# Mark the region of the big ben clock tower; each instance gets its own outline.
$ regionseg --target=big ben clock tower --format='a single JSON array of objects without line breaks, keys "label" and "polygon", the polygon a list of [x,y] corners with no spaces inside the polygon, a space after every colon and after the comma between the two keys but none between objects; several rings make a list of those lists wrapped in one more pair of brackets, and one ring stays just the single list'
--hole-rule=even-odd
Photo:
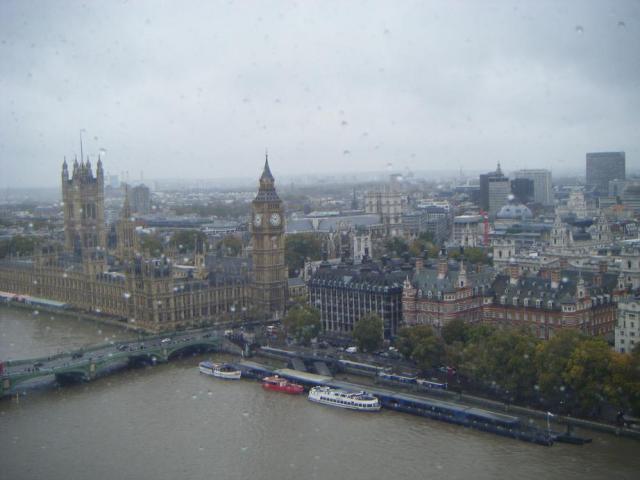
[{"label": "big ben clock tower", "polygon": [[284,309],[287,289],[287,269],[285,263],[284,240],[284,215],[282,202],[278,196],[275,187],[275,181],[270,171],[267,155],[265,162],[264,169],[260,179],[260,184],[258,193],[252,204],[251,228],[253,244],[253,284],[252,295],[254,305],[264,313],[283,313]]}]

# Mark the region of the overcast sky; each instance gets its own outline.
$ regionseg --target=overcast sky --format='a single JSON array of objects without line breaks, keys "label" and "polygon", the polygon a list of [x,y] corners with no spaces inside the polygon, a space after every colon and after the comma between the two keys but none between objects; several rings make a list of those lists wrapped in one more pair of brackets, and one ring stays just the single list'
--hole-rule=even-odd
[{"label": "overcast sky", "polygon": [[628,170],[640,167],[640,1],[489,2],[327,1],[274,2],[260,1],[110,1],[98,2],[1,0],[0,9],[0,187],[58,185],[61,160],[79,154],[78,133],[84,128],[85,150],[95,160],[100,148],[106,151],[104,160],[107,173],[130,172],[131,177],[162,178],[216,178],[260,175],[265,148],[269,148],[273,175],[385,170],[390,162],[395,170],[493,169],[498,159],[505,170],[546,167],[556,172],[573,169],[583,173],[586,151],[625,150]]}]

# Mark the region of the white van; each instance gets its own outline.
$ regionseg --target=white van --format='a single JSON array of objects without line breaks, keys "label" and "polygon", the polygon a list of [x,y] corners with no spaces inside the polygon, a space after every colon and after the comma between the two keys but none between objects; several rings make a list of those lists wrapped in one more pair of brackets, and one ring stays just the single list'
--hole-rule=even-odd
[{"label": "white van", "polygon": [[349,346],[351,347],[347,347],[345,350],[346,353],[357,353],[357,347],[355,346]]}]

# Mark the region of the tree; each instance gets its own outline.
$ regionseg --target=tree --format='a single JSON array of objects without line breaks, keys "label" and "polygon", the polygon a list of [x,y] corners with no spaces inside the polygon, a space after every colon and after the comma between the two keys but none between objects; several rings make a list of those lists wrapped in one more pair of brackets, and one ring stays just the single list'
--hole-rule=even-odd
[{"label": "tree", "polygon": [[285,239],[285,260],[288,267],[290,275],[295,275],[295,272],[303,268],[306,259],[317,260],[321,259],[322,249],[322,244],[319,238],[313,234],[305,233],[295,234],[287,235]]},{"label": "tree", "polygon": [[457,341],[463,344],[467,343],[469,336],[469,325],[462,319],[454,319],[449,322],[443,326],[442,331],[442,336],[445,343],[450,345]]},{"label": "tree", "polygon": [[216,248],[221,251],[228,256],[237,257],[242,251],[242,241],[238,238],[232,235],[227,235],[217,244]]},{"label": "tree", "polygon": [[626,354],[615,352],[611,352],[611,375],[605,387],[605,391],[609,400],[617,406],[624,410],[631,409],[636,417],[640,412],[640,355],[636,350],[631,354]]},{"label": "tree", "polygon": [[316,309],[308,305],[296,305],[288,310],[283,319],[283,324],[288,334],[292,335],[297,341],[305,345],[309,344],[312,338],[317,337],[321,329],[320,316],[320,312]]},{"label": "tree", "polygon": [[570,390],[570,405],[580,413],[593,416],[597,414],[604,398],[603,393],[605,393],[603,388],[607,383],[611,374],[611,351],[606,341],[601,338],[590,337],[580,342],[573,351],[568,362],[563,377]]},{"label": "tree", "polygon": [[445,349],[444,342],[435,333],[432,327],[428,325],[418,325],[411,327],[406,327],[400,330],[396,343],[399,351],[406,358],[414,361],[419,368],[424,371],[431,369],[429,368],[440,366],[443,362],[445,358]]},{"label": "tree", "polygon": [[384,247],[386,254],[396,257],[402,256],[405,253],[409,251],[409,247],[406,241],[399,237],[394,237],[389,239],[384,242]]},{"label": "tree", "polygon": [[35,248],[38,243],[38,239],[35,237],[16,235],[10,239],[0,242],[0,258],[3,258],[7,256],[24,256],[33,254]]},{"label": "tree", "polygon": [[409,250],[411,254],[417,257],[422,256],[424,252],[428,252],[428,256],[437,256],[438,250],[437,244],[435,246],[433,235],[431,232],[423,232],[419,234],[417,238],[412,241]]},{"label": "tree", "polygon": [[450,257],[457,260],[459,258],[463,255],[466,261],[473,264],[483,263],[486,264],[491,264],[491,260],[487,254],[484,249],[477,247],[465,247],[463,254],[459,251],[454,251],[450,253]]},{"label": "tree", "polygon": [[358,347],[361,351],[370,352],[380,349],[383,343],[383,321],[376,313],[368,313],[358,320],[353,331],[353,337],[356,342]]},{"label": "tree", "polygon": [[164,249],[162,242],[157,236],[153,235],[143,235],[140,240],[140,248],[142,252],[146,252],[152,256],[158,256],[162,254]]},{"label": "tree", "polygon": [[461,370],[464,375],[494,389],[502,395],[507,395],[509,399],[520,400],[530,398],[535,390],[536,370],[534,359],[537,340],[529,334],[513,329],[493,330],[492,334],[490,329],[475,329],[471,333],[469,342],[464,352]]},{"label": "tree", "polygon": [[179,253],[193,252],[195,249],[196,240],[199,242],[205,242],[206,246],[206,235],[202,232],[195,230],[180,230],[175,233],[171,239],[170,243],[172,246],[177,248]]},{"label": "tree", "polygon": [[565,404],[568,392],[564,377],[571,356],[578,345],[584,338],[580,333],[568,330],[560,331],[547,341],[539,343],[536,350],[536,365],[539,393],[546,404],[557,407]]}]

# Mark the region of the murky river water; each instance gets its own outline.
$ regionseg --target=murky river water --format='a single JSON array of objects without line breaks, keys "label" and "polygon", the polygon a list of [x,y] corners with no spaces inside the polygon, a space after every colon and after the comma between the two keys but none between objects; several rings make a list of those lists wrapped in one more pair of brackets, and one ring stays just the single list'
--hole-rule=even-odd
[{"label": "murky river water", "polygon": [[[551,449],[387,410],[374,414],[345,411],[308,402],[304,396],[291,396],[264,391],[253,381],[225,382],[198,374],[196,366],[200,356],[150,368],[124,371],[86,384],[61,388],[32,389],[16,403],[15,397],[0,399],[0,479],[155,479],[294,479],[311,478],[334,479],[511,479],[636,479],[640,474],[640,442],[589,432],[595,442],[582,447],[557,444]],[[27,311],[0,308],[0,358],[22,358],[54,353],[58,350],[132,335],[118,329],[56,316],[34,315]]]}]

